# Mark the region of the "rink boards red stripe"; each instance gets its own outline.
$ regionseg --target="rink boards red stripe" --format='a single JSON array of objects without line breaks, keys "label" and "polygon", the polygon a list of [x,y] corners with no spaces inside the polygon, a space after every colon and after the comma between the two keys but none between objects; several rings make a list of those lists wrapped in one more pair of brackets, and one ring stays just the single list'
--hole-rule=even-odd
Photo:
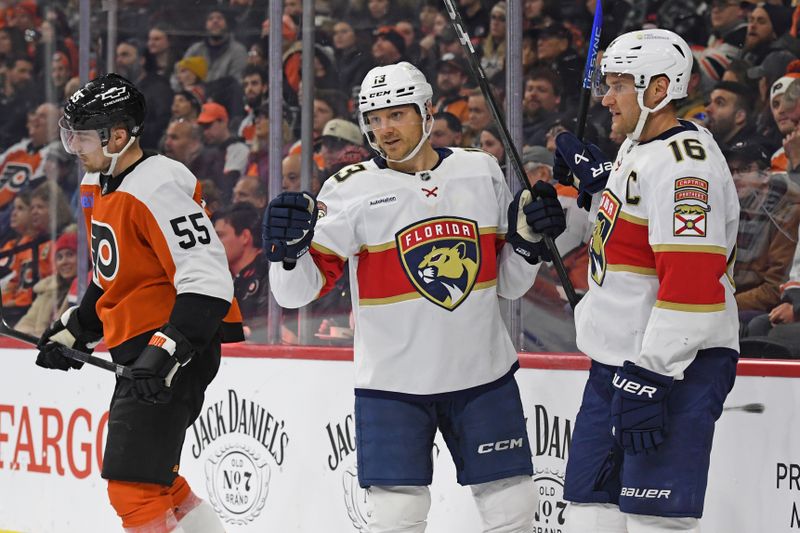
[{"label": "rink boards red stripe", "polygon": [[[261,358],[332,361],[352,361],[353,355],[351,348],[308,346],[256,345],[235,344],[223,346],[224,357]],[[521,352],[520,357],[521,368],[532,369],[561,370],[588,370],[590,366],[590,359],[582,354],[572,353],[533,353]],[[741,359],[738,364],[737,375],[750,376],[800,378],[800,361],[788,360],[754,359]],[[0,348],[31,348],[28,344],[8,338],[0,338]],[[32,357],[31,364],[35,364]]]}]

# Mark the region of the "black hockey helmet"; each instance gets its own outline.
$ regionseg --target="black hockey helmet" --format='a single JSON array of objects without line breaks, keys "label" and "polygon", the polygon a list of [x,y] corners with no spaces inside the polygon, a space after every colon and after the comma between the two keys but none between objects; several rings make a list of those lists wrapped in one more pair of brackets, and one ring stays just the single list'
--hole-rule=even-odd
[{"label": "black hockey helmet", "polygon": [[124,124],[132,137],[140,136],[143,130],[146,105],[144,96],[130,81],[115,73],[109,73],[98,77],[90,81],[69,98],[64,108],[63,127],[72,130],[96,130],[99,134],[103,146],[108,142],[111,128],[119,124]]}]

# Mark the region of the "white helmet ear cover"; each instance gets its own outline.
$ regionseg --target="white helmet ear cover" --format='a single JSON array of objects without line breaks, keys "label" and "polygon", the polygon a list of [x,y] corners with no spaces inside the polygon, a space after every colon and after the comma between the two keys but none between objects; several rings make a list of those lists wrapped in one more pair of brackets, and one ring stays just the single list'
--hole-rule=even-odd
[{"label": "white helmet ear cover", "polygon": [[[633,76],[637,95],[637,101],[642,111],[636,128],[629,138],[637,141],[648,115],[661,109],[673,100],[688,96],[688,87],[693,61],[691,50],[686,42],[678,35],[668,30],[652,29],[631,32],[621,35],[612,42],[606,50],[601,60],[600,71],[603,76],[610,73],[629,74]],[[643,102],[644,92],[654,77],[665,75],[670,82],[665,98],[652,109],[645,106]]]}]

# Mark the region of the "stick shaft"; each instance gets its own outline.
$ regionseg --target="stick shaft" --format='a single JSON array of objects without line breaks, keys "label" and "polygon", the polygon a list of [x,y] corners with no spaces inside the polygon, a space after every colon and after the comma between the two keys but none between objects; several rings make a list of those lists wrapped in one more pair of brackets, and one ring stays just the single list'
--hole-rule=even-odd
[{"label": "stick shaft", "polygon": [[[587,57],[584,69],[583,79],[580,93],[579,106],[575,135],[581,140],[584,138],[589,106],[591,101],[591,88],[602,29],[602,0],[596,0],[595,10]],[[572,176],[572,185],[577,188],[580,182],[575,176]]]},{"label": "stick shaft", "polygon": [[[61,352],[65,357],[91,365],[114,373],[119,377],[134,379],[130,368],[99,357],[64,346],[61,346]],[[0,335],[16,339],[35,346],[39,344],[40,338],[35,336],[15,329],[8,325],[2,312],[2,305],[0,302]]]},{"label": "stick shaft", "polygon": [[[474,48],[465,30],[462,18],[453,0],[444,0],[449,16],[472,70],[476,75],[480,89],[483,94],[490,111],[498,127],[505,152],[509,158],[516,177],[523,188],[530,189],[531,185],[528,181],[519,153],[511,141],[511,137],[487,80],[484,72],[477,60]],[[562,259],[553,239],[547,235],[543,235],[544,242],[553,259],[553,263],[570,305],[574,309],[579,300],[570,280]]]}]

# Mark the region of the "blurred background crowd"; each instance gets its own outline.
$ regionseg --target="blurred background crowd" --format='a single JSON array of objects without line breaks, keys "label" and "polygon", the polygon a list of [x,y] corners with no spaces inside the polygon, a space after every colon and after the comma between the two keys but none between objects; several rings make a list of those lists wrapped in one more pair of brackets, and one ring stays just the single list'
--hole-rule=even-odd
[{"label": "blurred background crowd", "polygon": [[[406,60],[423,70],[434,89],[435,124],[430,138],[435,146],[477,147],[494,155],[505,169],[506,159],[499,132],[440,0],[315,0],[313,60],[313,146],[301,148],[302,1],[284,0],[281,25],[270,25],[268,0],[117,0],[112,46],[107,2],[90,0],[91,12],[82,14],[77,0],[0,0],[0,284],[5,315],[19,329],[38,334],[77,297],[78,257],[86,248],[77,239],[79,167],[61,146],[57,124],[63,103],[78,87],[78,29],[83,15],[90,27],[89,77],[105,72],[108,64],[139,87],[147,99],[148,111],[141,145],[184,163],[202,181],[207,206],[226,251],[251,342],[264,343],[269,307],[268,266],[261,251],[260,216],[269,199],[280,192],[268,186],[280,182],[282,190],[300,190],[303,159],[313,158],[310,189],[315,194],[327,178],[348,165],[374,156],[357,126],[356,99],[362,78],[371,67]],[[762,3],[733,0],[605,0],[601,50],[622,32],[659,26],[676,32],[690,43],[696,56],[687,98],[678,102],[679,116],[708,127],[727,157],[742,205],[735,271],[744,355],[800,357],[800,253],[797,245],[800,216],[800,68],[800,8],[779,0]],[[456,0],[498,106],[505,109],[507,65],[520,61],[523,74],[521,155],[529,180],[551,180],[556,135],[574,128],[595,0],[520,0],[523,32],[521,49],[507,47],[507,3],[503,0]],[[533,288],[521,301],[523,350],[575,352],[571,312],[552,268],[542,268]],[[300,324],[313,334],[302,342],[343,345],[353,341],[347,276],[329,294],[302,311],[279,310],[282,343],[298,343]],[[585,291],[591,221],[575,204],[575,189],[557,186],[568,217],[568,230],[556,241],[577,291]],[[609,134],[610,115],[595,101],[591,104],[586,136],[613,159],[622,139]],[[280,96],[283,103],[281,138],[281,177],[269,177],[269,95]],[[269,28],[281,28],[283,86],[269,87]]]}]

